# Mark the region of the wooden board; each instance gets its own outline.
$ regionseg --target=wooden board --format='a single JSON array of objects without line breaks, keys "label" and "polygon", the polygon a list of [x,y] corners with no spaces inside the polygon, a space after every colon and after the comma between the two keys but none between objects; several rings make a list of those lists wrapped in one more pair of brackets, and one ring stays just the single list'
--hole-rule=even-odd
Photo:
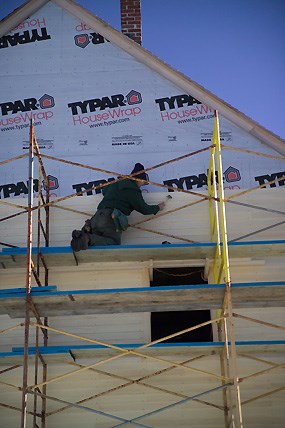
[{"label": "wooden board", "polygon": [[[168,261],[175,260],[212,259],[214,256],[216,244],[207,242],[205,243],[163,245],[131,245],[119,246],[91,247],[87,250],[74,253],[70,247],[42,247],[41,251],[48,267],[61,266],[75,266],[79,264],[99,262],[101,263],[108,262],[116,263],[127,262],[142,262],[150,260],[157,261],[165,260]],[[269,257],[285,255],[285,240],[275,240],[271,241],[259,241],[233,242],[229,243],[229,254],[230,258],[236,258],[249,257],[253,258],[260,257],[264,258]],[[4,269],[22,267],[26,267],[26,248],[3,249],[0,255],[0,266]],[[33,252],[35,258],[36,250],[34,247]]]},{"label": "wooden board", "polygon": [[[45,360],[51,362],[69,362],[80,359],[96,358],[105,359],[124,351],[131,350],[149,356],[161,358],[166,357],[184,358],[190,355],[218,355],[224,350],[224,342],[188,342],[184,343],[161,343],[146,347],[140,344],[120,344],[116,345],[118,349],[113,349],[106,346],[98,345],[81,345],[47,346],[48,347],[40,346],[38,350]],[[285,340],[275,340],[271,341],[236,341],[237,353],[245,354],[284,354],[285,350]],[[23,361],[24,347],[14,347],[11,352],[0,352],[0,365],[15,363],[20,363]],[[32,362],[36,352],[36,347],[29,347],[29,358]]]},{"label": "wooden board", "polygon": [[[205,285],[194,285],[134,288],[99,290],[76,290],[51,292],[39,291],[32,291],[32,299],[40,316],[54,316],[100,314],[117,313],[140,312],[176,311],[193,310],[218,309],[222,307],[226,287],[222,284],[207,284]],[[244,283],[232,284],[232,299],[235,308],[278,307],[285,306],[285,282],[258,282],[254,283]],[[25,317],[25,295],[20,293],[0,293],[0,314],[7,314],[13,318]]]}]

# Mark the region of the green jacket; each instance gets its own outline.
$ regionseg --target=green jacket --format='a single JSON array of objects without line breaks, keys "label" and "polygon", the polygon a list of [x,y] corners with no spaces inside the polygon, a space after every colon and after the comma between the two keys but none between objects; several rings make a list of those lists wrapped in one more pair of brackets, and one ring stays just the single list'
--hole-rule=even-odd
[{"label": "green jacket", "polygon": [[142,193],[136,182],[130,179],[125,179],[112,184],[107,186],[103,188],[102,192],[104,197],[102,201],[98,204],[98,209],[108,208],[116,208],[126,215],[130,215],[131,212],[135,210],[145,215],[156,214],[159,210],[159,205],[149,205],[145,202],[143,198]]}]

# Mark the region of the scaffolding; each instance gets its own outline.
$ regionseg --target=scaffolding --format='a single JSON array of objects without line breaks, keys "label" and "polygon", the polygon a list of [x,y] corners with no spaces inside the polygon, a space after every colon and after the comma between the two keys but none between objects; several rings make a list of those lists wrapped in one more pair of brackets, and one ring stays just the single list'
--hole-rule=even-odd
[{"label": "scaffolding", "polygon": [[[111,419],[114,427],[130,424],[134,426],[148,427],[144,419],[163,413],[174,407],[193,401],[223,411],[225,427],[244,427],[242,408],[246,404],[284,390],[285,386],[260,394],[242,402],[240,391],[241,383],[277,369],[284,368],[282,364],[252,356],[248,348],[258,345],[235,341],[234,319],[238,318],[285,332],[285,327],[235,313],[232,306],[238,301],[239,307],[245,307],[248,296],[247,288],[253,286],[255,294],[250,302],[260,299],[259,307],[263,305],[264,299],[271,300],[273,305],[285,305],[284,282],[244,284],[231,284],[229,251],[254,251],[261,243],[255,242],[244,243],[242,239],[281,225],[285,222],[279,222],[228,242],[225,204],[247,205],[249,209],[277,212],[281,215],[285,213],[271,209],[242,203],[234,199],[241,195],[266,186],[265,184],[225,197],[223,183],[221,149],[238,150],[249,154],[267,157],[284,161],[285,158],[220,145],[218,113],[215,111],[213,138],[210,146],[153,166],[143,170],[147,172],[174,162],[191,157],[205,151],[211,152],[208,174],[208,194],[181,189],[149,181],[154,185],[164,189],[194,195],[197,200],[172,210],[157,214],[156,219],[208,200],[209,208],[211,243],[198,243],[184,237],[152,230],[145,227],[148,218],[130,225],[130,227],[180,240],[185,244],[158,246],[128,246],[110,249],[111,253],[120,254],[121,260],[132,260],[135,251],[140,254],[140,260],[160,258],[161,251],[166,258],[195,258],[200,257],[213,260],[212,264],[214,283],[208,286],[163,287],[137,290],[119,289],[105,294],[94,289],[88,293],[88,305],[84,299],[86,292],[59,292],[49,284],[49,265],[60,253],[63,261],[72,260],[75,264],[91,261],[96,249],[88,250],[80,257],[68,248],[49,248],[49,233],[50,207],[66,210],[87,216],[91,214],[58,205],[61,202],[92,190],[100,189],[114,182],[128,178],[138,181],[143,181],[135,177],[142,171],[128,176],[66,160],[40,153],[32,122],[30,128],[29,154],[10,159],[2,164],[28,156],[29,166],[28,207],[1,201],[21,210],[0,220],[5,221],[23,214],[27,214],[27,248],[20,249],[8,243],[0,243],[5,247],[1,254],[3,267],[8,268],[13,264],[26,267],[26,283],[25,292],[11,289],[2,294],[2,301],[15,317],[23,316],[24,322],[0,332],[5,334],[19,328],[24,329],[24,341],[23,354],[14,359],[17,363],[0,372],[6,373],[22,366],[23,370],[22,387],[0,381],[3,386],[19,390],[23,396],[21,409],[0,402],[0,406],[21,412],[21,428],[27,428],[27,414],[33,415],[33,427],[46,427],[48,416],[70,409],[85,411]],[[143,345],[135,347],[116,345],[49,327],[48,316],[53,310],[47,303],[50,296],[58,301],[57,305],[64,302],[67,295],[71,307],[74,300],[88,307],[89,313],[109,313],[118,311],[119,307],[126,312],[172,310],[175,305],[195,308],[200,300],[200,308],[213,308],[217,310],[215,318]],[[120,379],[126,383],[109,390],[72,402],[49,395],[47,391],[48,385],[90,370],[101,374],[99,366],[131,356],[168,366],[136,380],[116,374],[107,374],[114,379]],[[158,390],[175,397],[178,401],[147,412],[135,418],[125,418],[83,405],[88,401],[134,384]],[[157,349],[165,341],[210,324],[217,325],[219,343],[212,344],[211,351],[219,355],[221,372],[215,373],[189,365],[192,361],[203,359],[203,354],[180,362],[159,356]],[[43,162],[45,158],[74,166],[121,176],[117,179],[74,194],[50,200],[49,181]],[[97,355],[100,361],[87,365],[72,363],[76,368],[72,371],[48,378],[46,357],[49,333],[56,333],[88,343],[85,347],[78,347],[78,353]],[[149,385],[145,380],[169,371],[178,368],[187,373],[195,373],[218,381],[219,385],[190,396],[165,388]],[[237,365],[237,348],[241,349],[243,357],[268,364],[269,368],[240,377]],[[275,254],[284,255],[285,241],[263,242],[263,245],[277,248]],[[38,160],[38,198],[34,205],[34,159]],[[221,391],[223,406],[205,400],[205,396]],[[37,246],[33,250],[32,221],[34,212],[37,212]],[[60,409],[47,413],[47,399],[63,405]],[[284,349],[285,341],[269,342],[260,344],[259,349],[279,345]],[[34,365],[33,384],[29,384],[28,375],[32,360]],[[34,328],[35,348],[30,346],[30,328]],[[34,401],[32,412],[28,410],[27,403],[29,395]],[[201,352],[202,347],[191,345],[192,352]],[[40,184],[44,179],[46,194],[42,193]],[[13,360],[10,355],[2,355],[8,362]],[[30,285],[33,275],[38,287]],[[270,184],[285,179],[281,177],[266,184]],[[43,333],[43,346],[40,346],[40,333]],[[41,215],[42,211],[46,215],[43,223]],[[277,294],[274,303],[273,288]],[[41,380],[39,368],[40,363],[42,367]],[[44,239],[44,246],[41,245],[41,235]],[[190,348],[184,347],[185,355]],[[32,261],[35,253],[37,262]],[[96,312],[100,306],[102,312]],[[139,308],[138,294],[141,304]]]}]

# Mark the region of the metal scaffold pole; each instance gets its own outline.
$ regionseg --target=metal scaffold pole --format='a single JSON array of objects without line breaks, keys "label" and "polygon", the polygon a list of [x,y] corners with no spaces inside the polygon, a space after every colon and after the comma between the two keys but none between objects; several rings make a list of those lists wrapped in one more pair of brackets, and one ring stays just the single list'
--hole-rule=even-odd
[{"label": "metal scaffold pole", "polygon": [[215,125],[213,139],[215,141],[217,162],[218,175],[219,212],[222,240],[222,259],[224,279],[226,286],[225,300],[228,313],[229,337],[231,344],[231,369],[233,381],[234,392],[235,412],[231,409],[233,418],[234,412],[236,417],[231,422],[239,428],[243,428],[242,414],[241,407],[240,392],[237,374],[236,359],[237,356],[236,349],[234,331],[232,307],[231,288],[231,283],[229,259],[228,249],[227,230],[226,220],[224,190],[223,185],[222,162],[219,127],[218,112],[215,111]]},{"label": "metal scaffold pole", "polygon": [[34,127],[31,120],[30,132],[29,151],[29,170],[28,193],[28,220],[27,243],[26,272],[26,287],[25,310],[25,324],[24,347],[23,376],[22,399],[22,409],[21,428],[26,428],[27,402],[28,369],[28,358],[30,319],[31,293],[32,260],[32,219],[33,197],[33,176],[34,154]]}]

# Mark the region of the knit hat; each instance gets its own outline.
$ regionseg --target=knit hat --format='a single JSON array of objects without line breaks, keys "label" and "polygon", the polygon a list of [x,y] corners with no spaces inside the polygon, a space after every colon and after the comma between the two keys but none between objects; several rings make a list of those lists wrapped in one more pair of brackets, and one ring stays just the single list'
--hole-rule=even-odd
[{"label": "knit hat", "polygon": [[[145,169],[143,165],[140,163],[136,163],[134,168],[133,169],[131,173],[132,174],[136,173]],[[134,178],[138,178],[142,180],[149,181],[149,177],[147,173],[146,172],[142,172],[142,173],[135,175]]]}]

